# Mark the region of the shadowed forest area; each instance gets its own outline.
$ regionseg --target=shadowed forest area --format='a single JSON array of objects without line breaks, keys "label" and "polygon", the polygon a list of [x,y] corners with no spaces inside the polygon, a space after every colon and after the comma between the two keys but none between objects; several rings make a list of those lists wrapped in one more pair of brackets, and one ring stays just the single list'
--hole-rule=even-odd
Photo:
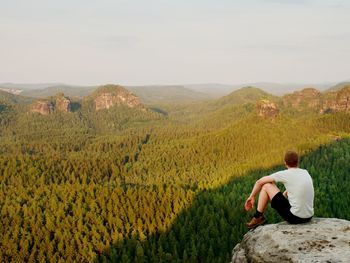
[{"label": "shadowed forest area", "polygon": [[[251,216],[252,212],[248,213],[244,211],[243,205],[256,179],[284,168],[283,166],[277,166],[271,169],[252,171],[245,175],[235,179],[220,187],[199,192],[194,198],[191,206],[181,211],[169,228],[164,231],[158,231],[154,234],[142,237],[135,235],[114,244],[95,259],[95,262],[228,262],[231,258],[231,252],[234,246],[239,242],[247,230],[245,224]],[[348,201],[350,197],[350,139],[344,139],[320,146],[315,150],[301,157],[301,168],[307,169],[313,178],[315,190],[315,217],[335,217],[350,220],[350,205]],[[282,220],[270,206],[265,213],[269,223],[274,223]]]}]

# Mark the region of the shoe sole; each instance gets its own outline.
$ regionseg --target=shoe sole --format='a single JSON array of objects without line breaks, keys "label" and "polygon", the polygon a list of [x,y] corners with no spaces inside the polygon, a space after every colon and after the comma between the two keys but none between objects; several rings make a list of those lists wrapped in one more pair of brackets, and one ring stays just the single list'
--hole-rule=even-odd
[{"label": "shoe sole", "polygon": [[266,218],[265,220],[253,226],[249,226],[251,227],[247,226],[248,229],[253,229],[257,227],[266,223],[267,222]]}]

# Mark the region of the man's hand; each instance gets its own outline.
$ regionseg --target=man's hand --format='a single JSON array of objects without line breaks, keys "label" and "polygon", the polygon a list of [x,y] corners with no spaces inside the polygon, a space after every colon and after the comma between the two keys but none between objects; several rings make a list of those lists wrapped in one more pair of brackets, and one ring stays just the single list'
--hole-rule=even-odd
[{"label": "man's hand", "polygon": [[248,211],[254,207],[255,198],[250,196],[246,201],[245,203],[245,207],[244,205],[246,211]]}]

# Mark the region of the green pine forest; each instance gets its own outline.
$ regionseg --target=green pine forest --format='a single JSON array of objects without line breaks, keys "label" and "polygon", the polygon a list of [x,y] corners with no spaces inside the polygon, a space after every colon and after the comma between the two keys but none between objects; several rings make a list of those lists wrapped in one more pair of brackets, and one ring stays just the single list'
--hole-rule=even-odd
[{"label": "green pine forest", "polygon": [[[243,205],[256,179],[283,168],[283,153],[289,149],[295,149],[301,154],[301,167],[308,169],[314,180],[315,192],[315,217],[336,217],[350,220],[350,127],[349,113],[320,114],[315,112],[301,112],[282,107],[279,116],[274,119],[260,118],[256,112],[255,105],[257,98],[264,97],[273,100],[279,99],[265,93],[244,88],[238,93],[218,100],[183,104],[148,105],[145,111],[120,106],[95,112],[90,100],[72,101],[77,105],[71,113],[56,112],[46,116],[30,113],[26,110],[32,99],[24,97],[0,96],[0,207],[1,218],[0,239],[0,258],[7,262],[229,262],[233,248],[241,239],[246,231],[245,224],[253,214],[244,212]],[[269,207],[266,215],[270,224],[282,220]]]}]

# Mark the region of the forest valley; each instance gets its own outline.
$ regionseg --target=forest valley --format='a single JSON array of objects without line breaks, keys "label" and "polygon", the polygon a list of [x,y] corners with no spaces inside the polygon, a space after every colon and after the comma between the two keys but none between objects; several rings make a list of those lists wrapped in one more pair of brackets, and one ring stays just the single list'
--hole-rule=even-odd
[{"label": "forest valley", "polygon": [[[315,183],[315,217],[335,217],[350,220],[350,121],[350,85],[338,90],[322,92],[309,88],[280,97],[274,96],[256,88],[246,87],[221,98],[196,102],[145,104],[135,94],[120,86],[104,85],[83,97],[67,97],[61,93],[40,99],[15,95],[0,91],[0,210],[1,216],[0,241],[0,258],[6,262],[95,262],[229,262],[233,248],[247,230],[244,223],[252,216],[244,211],[243,205],[256,179],[283,168],[283,155],[286,150],[293,149],[301,155],[301,167],[308,169]],[[282,221],[269,207],[266,216],[270,223]]]}]

